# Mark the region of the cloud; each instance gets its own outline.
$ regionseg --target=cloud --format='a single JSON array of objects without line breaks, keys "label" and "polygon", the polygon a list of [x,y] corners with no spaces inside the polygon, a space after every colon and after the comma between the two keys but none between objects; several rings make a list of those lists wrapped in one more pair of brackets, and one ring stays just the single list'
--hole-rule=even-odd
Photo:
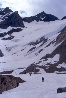
[{"label": "cloud", "polygon": [[45,11],[47,13],[52,14],[60,18],[62,18],[65,14],[66,16],[66,0],[31,0],[30,4],[32,5],[33,11],[32,9],[33,12],[31,13],[35,14],[38,13],[42,11]]},{"label": "cloud", "polygon": [[2,2],[2,7],[4,7],[4,8],[8,6],[9,7],[14,11],[20,11],[18,12],[22,11],[25,11],[27,14],[27,16],[32,15],[32,12],[31,7],[29,3],[29,0],[0,0],[1,4]]},{"label": "cloud", "polygon": [[19,11],[20,16],[25,17],[23,16],[27,16],[27,13],[24,11]]},{"label": "cloud", "polygon": [[0,7],[2,7],[2,4],[0,2]]},{"label": "cloud", "polygon": [[35,15],[42,11],[45,11],[47,13],[52,14],[60,18],[62,18],[65,14],[66,16],[66,0],[0,0],[0,2],[2,5],[2,7],[6,7],[7,6],[11,8],[11,9],[15,11],[16,10],[18,10],[20,12],[21,11],[25,11],[25,13],[22,13],[28,16]]},{"label": "cloud", "polygon": [[21,14],[26,12],[24,11],[20,11]]},{"label": "cloud", "polygon": [[48,0],[48,2],[47,6],[44,7],[46,7],[46,11],[49,13],[52,13],[54,15],[60,17],[58,18],[62,18],[65,14],[66,16],[66,0],[49,0],[51,1]]}]

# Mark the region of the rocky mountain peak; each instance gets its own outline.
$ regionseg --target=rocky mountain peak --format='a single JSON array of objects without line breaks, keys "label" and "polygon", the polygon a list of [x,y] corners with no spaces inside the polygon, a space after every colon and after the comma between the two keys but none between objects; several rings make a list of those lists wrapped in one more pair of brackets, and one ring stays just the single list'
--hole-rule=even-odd
[{"label": "rocky mountain peak", "polygon": [[[9,13],[7,16],[6,14],[4,18],[6,18],[4,20],[0,22],[0,28],[6,28],[10,26],[15,27],[24,27],[23,21],[21,16],[20,18],[20,14],[19,16],[18,11],[14,11],[16,12]],[[8,8],[7,7],[7,9],[8,9]]]},{"label": "rocky mountain peak", "polygon": [[66,19],[66,16],[65,16],[60,20],[62,20]]},{"label": "rocky mountain peak", "polygon": [[7,8],[0,8],[0,15],[4,15],[8,13],[13,12],[9,7],[5,7]]},{"label": "rocky mountain peak", "polygon": [[24,21],[29,23],[35,20],[35,21],[39,22],[37,21],[42,21],[46,22],[58,20],[59,19],[55,16],[50,14],[46,14],[44,11],[34,16],[28,17],[23,18]]}]

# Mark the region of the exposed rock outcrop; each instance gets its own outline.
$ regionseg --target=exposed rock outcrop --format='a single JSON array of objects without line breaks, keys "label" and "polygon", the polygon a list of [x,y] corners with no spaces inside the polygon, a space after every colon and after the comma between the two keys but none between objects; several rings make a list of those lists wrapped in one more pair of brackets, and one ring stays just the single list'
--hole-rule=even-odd
[{"label": "exposed rock outcrop", "polygon": [[62,20],[66,19],[66,16],[65,16],[60,20]]},{"label": "exposed rock outcrop", "polygon": [[19,82],[20,83],[26,82],[19,77],[15,77],[11,75],[0,75],[0,94],[2,94],[2,92],[7,91],[11,89],[15,88],[19,86]]},{"label": "exposed rock outcrop", "polygon": [[15,12],[14,12],[8,15],[6,19],[0,22],[0,28],[3,28],[4,29],[10,26],[13,27],[24,27],[23,21],[21,17],[19,15],[17,11]]},{"label": "exposed rock outcrop", "polygon": [[6,71],[0,72],[0,74],[10,74],[14,71],[12,70],[10,71]]},{"label": "exposed rock outcrop", "polygon": [[34,16],[22,18],[24,19],[22,20],[29,23],[35,20],[38,22],[38,21],[42,21],[46,22],[58,20],[59,19],[55,16],[50,14],[46,14],[44,11]]},{"label": "exposed rock outcrop", "polygon": [[56,40],[56,44],[57,44],[65,40],[66,40],[66,26],[60,31],[61,33],[57,36]]},{"label": "exposed rock outcrop", "polygon": [[[12,28],[10,31],[2,33],[0,33],[0,37],[5,37],[1,39],[4,40],[10,40],[14,38],[14,36],[12,36],[13,31],[14,32],[19,32],[23,30],[20,28]],[[9,37],[5,38],[6,35],[9,35]]]},{"label": "exposed rock outcrop", "polygon": [[4,55],[0,49],[0,57],[3,57]]},{"label": "exposed rock outcrop", "polygon": [[58,88],[57,90],[57,93],[61,93],[66,92],[66,87],[62,88]]},{"label": "exposed rock outcrop", "polygon": [[4,15],[8,13],[13,12],[10,8],[9,10],[9,7],[5,7],[7,8],[0,8],[0,15]]},{"label": "exposed rock outcrop", "polygon": [[39,68],[38,70],[35,64],[32,64],[26,68],[27,69],[22,72],[19,74],[24,74],[32,72],[36,73],[39,72]]},{"label": "exposed rock outcrop", "polygon": [[61,32],[57,37],[55,42],[56,44],[54,45],[58,45],[60,42],[60,44],[51,54],[47,54],[39,60],[43,60],[47,61],[50,57],[51,59],[57,54],[59,54],[59,61],[58,61],[53,64],[48,63],[50,64],[47,63],[48,67],[49,68],[46,68],[47,73],[48,72],[61,71],[59,72],[64,71],[66,71],[66,69],[62,67],[61,68],[57,68],[58,65],[64,63],[66,63],[66,27],[64,27],[63,30],[59,31]]}]

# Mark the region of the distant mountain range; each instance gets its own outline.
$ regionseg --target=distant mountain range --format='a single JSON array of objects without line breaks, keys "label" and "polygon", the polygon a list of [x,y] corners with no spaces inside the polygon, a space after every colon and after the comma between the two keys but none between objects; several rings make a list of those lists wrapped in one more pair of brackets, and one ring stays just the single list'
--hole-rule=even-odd
[{"label": "distant mountain range", "polygon": [[0,16],[1,14],[0,19],[0,28],[6,28],[10,26],[15,27],[24,27],[23,21],[21,16],[20,18],[20,14],[19,16],[18,11],[16,11],[14,12],[7,7],[8,8],[2,9],[0,9]]},{"label": "distant mountain range", "polygon": [[34,16],[28,17],[23,18],[23,19],[25,22],[29,22],[29,23],[35,20],[38,22],[38,21],[42,21],[46,22],[58,20],[59,19],[55,16],[50,14],[46,14],[44,11]]},{"label": "distant mountain range", "polygon": [[[66,85],[66,83],[64,79],[66,78],[66,17],[65,15],[60,21],[56,16],[50,14],[46,14],[44,11],[34,16],[22,18],[18,13],[18,11],[13,12],[9,7],[5,7],[7,8],[1,8],[0,11],[0,94],[2,94],[2,96],[0,98],[35,98],[60,98],[56,92],[56,91],[59,86],[63,86]],[[51,97],[48,95],[52,95],[53,93],[57,95],[57,97],[51,96]],[[42,83],[42,77],[44,77],[44,83]],[[24,85],[20,84],[20,87],[19,84],[25,82],[25,84]],[[13,77],[15,76],[19,76],[20,78]],[[47,73],[54,73],[52,74],[45,74]],[[65,75],[58,75],[60,74],[65,74]],[[11,88],[13,91],[12,90],[8,92]],[[14,87],[19,87],[17,89]],[[3,91],[7,91],[7,93],[5,92]],[[62,98],[66,98],[65,96]],[[40,95],[41,96],[36,96],[38,95]],[[61,89],[60,93],[62,91]],[[23,78],[24,80],[21,79]],[[13,74],[14,76],[12,76]],[[12,89],[14,88],[16,89]],[[33,96],[34,94],[35,96]],[[66,87],[65,88],[66,90]],[[30,96],[27,96],[28,95]],[[46,96],[47,95],[49,96]]]},{"label": "distant mountain range", "polygon": [[[50,14],[46,14],[44,11],[34,16],[28,17],[23,17],[25,18],[20,17],[20,14],[19,16],[18,11],[13,12],[10,8],[9,10],[9,7],[5,7],[7,8],[0,8],[0,28],[7,28],[8,26],[17,27],[24,27],[24,23],[22,22],[28,22],[29,23],[33,21],[37,21],[37,22],[41,21],[48,22],[52,21],[59,20],[56,16]],[[64,19],[66,19],[66,17],[61,18]]]},{"label": "distant mountain range", "polygon": [[66,16],[65,16],[60,20],[66,19]]},{"label": "distant mountain range", "polygon": [[0,15],[4,15],[8,13],[13,12],[10,8],[9,10],[9,7],[5,7],[7,8],[0,8]]}]

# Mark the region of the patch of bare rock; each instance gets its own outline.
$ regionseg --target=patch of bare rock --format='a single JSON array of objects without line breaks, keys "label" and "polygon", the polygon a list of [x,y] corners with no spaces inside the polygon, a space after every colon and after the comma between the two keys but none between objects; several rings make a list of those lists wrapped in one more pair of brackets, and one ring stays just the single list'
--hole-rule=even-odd
[{"label": "patch of bare rock", "polygon": [[7,91],[11,89],[15,88],[19,86],[19,83],[22,83],[26,82],[19,77],[15,77],[11,75],[0,75],[0,94],[2,94],[2,92]]}]

